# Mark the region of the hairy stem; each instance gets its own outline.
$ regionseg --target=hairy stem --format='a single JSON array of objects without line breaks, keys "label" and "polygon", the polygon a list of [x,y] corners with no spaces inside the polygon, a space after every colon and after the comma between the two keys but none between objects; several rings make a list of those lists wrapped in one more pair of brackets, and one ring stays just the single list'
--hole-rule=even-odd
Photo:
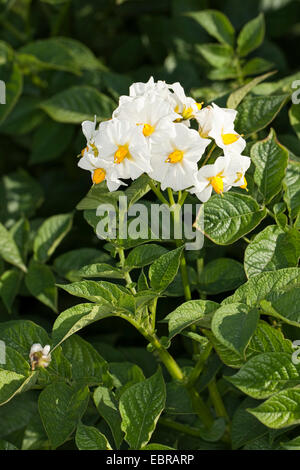
[{"label": "hairy stem", "polygon": [[169,203],[165,197],[164,197],[159,188],[159,184],[157,187],[153,182],[152,180],[149,184],[152,190],[160,201],[164,204],[169,205]]},{"label": "hairy stem", "polygon": [[124,278],[128,287],[134,296],[136,293],[136,289],[132,286],[133,282],[129,273],[126,269],[125,266],[125,258],[124,249],[122,248],[118,248],[118,253],[120,260],[121,267],[123,272]]},{"label": "hairy stem", "polygon": [[214,406],[216,413],[217,417],[223,417],[229,424],[230,420],[225,407],[221,396],[218,389],[217,384],[215,379],[213,379],[208,386],[208,388],[211,400]]}]

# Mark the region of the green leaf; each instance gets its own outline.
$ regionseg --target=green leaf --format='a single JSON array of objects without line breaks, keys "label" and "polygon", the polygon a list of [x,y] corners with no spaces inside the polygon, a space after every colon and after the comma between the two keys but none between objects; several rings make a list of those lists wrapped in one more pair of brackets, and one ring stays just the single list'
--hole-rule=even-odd
[{"label": "green leaf", "polygon": [[20,169],[16,172],[7,174],[2,179],[0,186],[1,205],[0,212],[0,219],[6,221],[16,221],[21,217],[30,217],[34,214],[36,210],[41,204],[43,200],[43,192],[39,183],[23,169]]},{"label": "green leaf", "polygon": [[[124,195],[122,191],[118,191],[110,192],[108,191],[107,186],[105,182],[96,185],[93,185],[86,196],[77,204],[76,209],[79,210],[93,210],[93,214],[95,213],[94,209],[97,209],[99,205],[104,204],[112,204],[117,210],[119,198],[122,195]],[[97,222],[100,220],[97,218]]]},{"label": "green leaf", "polygon": [[298,138],[300,138],[300,116],[299,107],[297,104],[293,104],[290,109],[289,112],[289,116],[290,122]]},{"label": "green leaf", "polygon": [[[242,68],[242,75],[246,77],[247,76],[256,75],[269,71],[270,69],[276,67],[274,66],[276,65],[271,62],[260,57],[255,57],[247,61],[247,62]],[[260,93],[255,93],[258,94]]]},{"label": "green leaf", "polygon": [[84,298],[92,302],[101,303],[99,304],[110,306],[112,313],[125,311],[128,313],[135,313],[134,297],[131,294],[127,293],[126,289],[105,281],[81,281],[66,285],[58,285],[72,295]]},{"label": "green leaf", "polygon": [[[254,333],[250,340],[248,347],[246,349],[246,360],[265,352],[283,352],[292,355],[293,351],[292,345],[290,341],[285,339],[280,331],[260,320]],[[230,367],[235,368],[241,368],[245,360],[245,359],[221,342],[207,329],[205,333],[212,343],[218,355],[223,362]]]},{"label": "green leaf", "polygon": [[77,74],[81,72],[73,58],[66,48],[55,38],[49,38],[47,39],[39,40],[27,44],[20,49],[19,50],[19,54],[29,56],[34,56],[30,59],[35,62],[37,68],[41,68],[58,70],[71,72]]},{"label": "green leaf", "polygon": [[299,284],[295,286],[290,286],[281,290],[272,291],[264,298],[266,299],[261,300],[260,305],[264,312],[275,317],[279,318],[285,322],[295,326],[300,327],[300,289]]},{"label": "green leaf", "polygon": [[72,57],[74,62],[76,63],[78,68],[85,70],[95,70],[104,68],[95,56],[94,54],[85,44],[70,37],[56,37],[55,40],[66,49],[67,49],[69,53]]},{"label": "green leaf", "polygon": [[57,37],[39,40],[29,43],[22,47],[19,51],[20,54],[33,55],[40,65],[46,68],[65,71],[74,73],[78,75],[81,69],[96,69],[100,67],[100,64],[90,50],[83,44],[71,38]]},{"label": "green leaf", "polygon": [[247,247],[245,253],[244,265],[247,276],[251,277],[264,271],[273,271],[282,268],[297,266],[300,254],[300,236],[297,230],[291,229],[285,232],[275,225],[272,225],[267,227],[255,237]]},{"label": "green leaf", "polygon": [[22,92],[23,86],[23,77],[19,67],[15,62],[9,62],[3,65],[0,65],[0,75],[5,84],[5,104],[0,104],[0,124],[4,121],[13,109],[17,102]]},{"label": "green leaf", "polygon": [[178,307],[173,311],[167,315],[164,320],[168,322],[169,334],[169,338],[171,338],[190,326],[195,324],[206,315],[212,314],[220,305],[212,301],[207,300],[192,300],[184,303]]},{"label": "green leaf", "polygon": [[127,258],[126,257],[125,268],[130,269],[141,268],[150,264],[154,262],[158,258],[164,254],[165,254],[169,251],[165,247],[155,244],[148,244],[144,245],[141,245],[131,250]]},{"label": "green leaf", "polygon": [[123,433],[121,429],[121,416],[118,408],[118,404],[116,399],[114,393],[108,389],[100,386],[95,389],[93,397],[96,406],[99,413],[107,423],[111,430],[117,448],[119,448],[123,439]]},{"label": "green leaf", "polygon": [[281,109],[286,103],[289,98],[290,94],[281,94],[283,95],[259,96],[247,96],[240,104],[237,109],[238,113],[235,122],[235,127],[238,133],[242,133],[246,136],[263,129],[273,121]]},{"label": "green leaf", "polygon": [[35,258],[39,261],[46,262],[49,257],[53,254],[57,247],[70,230],[72,226],[73,213],[68,213],[66,214],[54,215],[46,220],[39,228],[35,238],[33,247]]},{"label": "green leaf", "polygon": [[30,374],[30,370],[29,361],[25,360],[21,354],[16,350],[12,348],[9,346],[5,346],[5,363],[1,365],[2,369],[4,369],[10,371],[15,372],[24,376],[24,377],[28,377]]},{"label": "green leaf", "polygon": [[262,423],[270,428],[279,429],[292,425],[299,424],[300,422],[300,388],[289,388],[291,389],[284,390],[274,395],[255,409],[249,409],[248,411],[256,417]]},{"label": "green leaf", "polygon": [[72,364],[72,378],[74,381],[82,383],[82,385],[98,385],[104,382],[108,368],[108,364],[92,346],[92,345],[76,335],[73,335],[64,342],[62,347],[63,353],[66,358]]},{"label": "green leaf", "polygon": [[40,106],[53,120],[64,123],[69,123],[78,124],[85,120],[93,120],[96,114],[98,120],[102,121],[110,118],[115,107],[115,103],[111,99],[94,88],[83,85],[81,86],[75,86],[61,92],[49,99],[43,102]]},{"label": "green leaf", "polygon": [[235,303],[221,306],[213,315],[211,327],[212,331],[216,338],[228,348],[242,357],[245,357],[245,351],[256,329],[259,318],[259,312],[256,308],[251,309],[247,305],[239,303]]},{"label": "green leaf", "polygon": [[0,442],[0,449],[1,451],[10,450],[18,450],[17,447],[10,443],[11,442],[5,441],[1,439]]},{"label": "green leaf", "polygon": [[26,267],[23,262],[21,255],[17,246],[12,236],[4,226],[0,222],[0,237],[1,241],[0,250],[0,255],[3,259],[9,263],[14,265],[21,269],[22,271],[26,272]]},{"label": "green leaf", "polygon": [[7,309],[10,314],[11,312],[11,308],[16,297],[19,291],[20,284],[21,278],[20,272],[16,270],[12,269],[4,272],[0,278],[0,296]]},{"label": "green leaf", "polygon": [[221,304],[226,304],[236,302],[240,302],[245,303],[250,306],[260,306],[260,301],[269,295],[268,294],[290,288],[295,285],[299,284],[300,280],[300,269],[296,268],[286,268],[271,272],[264,272],[249,279],[247,283],[239,287],[233,295],[225,299]]},{"label": "green leaf", "polygon": [[269,72],[265,74],[257,77],[256,77],[249,82],[243,86],[233,91],[229,96],[226,105],[227,107],[235,110],[249,92],[258,84],[274,74],[274,72]]},{"label": "green leaf", "polygon": [[86,426],[80,423],[77,427],[75,438],[75,442],[79,450],[112,450],[110,445],[106,437],[96,428],[92,426]]},{"label": "green leaf", "polygon": [[238,76],[236,67],[232,66],[225,66],[221,68],[212,69],[212,70],[208,72],[207,77],[212,81],[216,81],[214,80],[221,81],[231,79],[237,79],[237,75]]},{"label": "green leaf", "polygon": [[276,137],[275,131],[271,129],[269,136],[265,139],[254,144],[251,149],[251,158],[255,166],[254,181],[258,187],[261,195],[262,195],[266,203],[270,202],[274,196],[280,192],[282,183],[285,176],[285,171],[288,161],[288,150],[279,143]]},{"label": "green leaf", "polygon": [[42,421],[53,448],[55,449],[64,443],[73,432],[87,407],[89,398],[89,389],[86,387],[80,389],[71,387],[63,383],[56,383],[48,386],[40,393],[38,404]]},{"label": "green leaf", "polygon": [[31,260],[25,279],[26,286],[32,295],[50,308],[55,312],[57,312],[57,289],[55,285],[55,278],[52,272],[50,267],[39,262],[34,260]]},{"label": "green leaf", "polygon": [[201,292],[213,295],[228,291],[233,290],[240,286],[246,279],[243,265],[237,261],[229,258],[219,258],[207,263],[204,267],[199,276],[198,287]]},{"label": "green leaf", "polygon": [[216,68],[220,68],[224,67],[232,62],[233,58],[233,52],[232,48],[226,45],[211,43],[213,44],[206,44],[196,45],[196,51],[200,53],[206,60],[209,64]]},{"label": "green leaf", "polygon": [[300,210],[300,162],[289,161],[287,166],[285,178],[283,182],[284,192],[284,199],[287,205],[289,211],[290,217],[294,218],[300,215]]},{"label": "green leaf", "polygon": [[138,450],[145,446],[150,439],[155,428],[160,415],[164,408],[166,399],[166,392],[164,380],[160,369],[151,377],[134,385],[124,392],[121,397],[119,406],[122,419],[122,429],[125,433],[125,439],[129,444],[131,449]]},{"label": "green leaf", "polygon": [[0,339],[4,341],[6,345],[14,349],[19,352],[22,356],[28,358],[31,346],[35,343],[39,343],[44,346],[50,342],[49,338],[46,332],[43,328],[28,320],[13,320],[15,321],[4,322],[0,323]]},{"label": "green leaf", "polygon": [[183,251],[184,247],[183,246],[164,254],[161,256],[150,266],[149,273],[149,277],[152,288],[157,291],[160,292],[164,291],[173,280],[175,277],[179,268],[180,261]]},{"label": "green leaf", "polygon": [[25,219],[19,219],[19,221],[14,224],[10,229],[10,233],[12,236],[19,250],[23,260],[26,261],[29,247],[30,226],[28,221]]},{"label": "green leaf", "polygon": [[43,120],[44,114],[38,107],[39,102],[40,102],[39,98],[25,95],[21,95],[20,99],[19,99],[17,104],[9,115],[0,127],[3,132],[14,136],[19,135],[23,135],[35,129]]},{"label": "green leaf", "polygon": [[289,450],[300,450],[300,436],[297,437],[291,440],[286,442],[282,442],[281,445],[284,449]]},{"label": "green leaf", "polygon": [[265,435],[269,433],[269,430],[252,415],[246,410],[250,407],[254,407],[260,403],[252,398],[247,397],[241,404],[236,411],[233,416],[232,422],[231,431],[232,446],[234,450],[254,441],[260,437]]},{"label": "green leaf", "polygon": [[256,201],[252,197],[235,193],[228,192],[221,197],[219,194],[212,197],[205,203],[201,207],[196,219],[195,226],[211,240],[215,243],[221,245],[226,245],[231,244],[255,228],[266,216],[266,210],[260,207]]},{"label": "green leaf", "polygon": [[91,265],[84,266],[75,273],[80,278],[102,278],[123,279],[124,277],[123,271],[118,268],[116,268],[108,264],[102,263],[89,264]]},{"label": "green leaf", "polygon": [[239,35],[237,41],[238,48],[237,49],[238,54],[242,57],[246,56],[251,52],[259,47],[262,43],[264,39],[265,31],[265,23],[263,14],[259,14],[257,17],[250,21],[244,26]]},{"label": "green leaf", "polygon": [[21,374],[11,371],[0,368],[0,406],[4,405],[17,395],[19,393],[24,392],[31,388],[35,383],[37,379],[38,372],[33,372],[27,377]]},{"label": "green leaf", "polygon": [[275,328],[264,321],[260,320],[247,348],[246,352],[247,360],[251,357],[259,355],[262,353],[267,353],[280,352],[287,353],[291,355],[293,353],[293,349],[291,341],[287,339],[285,339],[281,331]]},{"label": "green leaf", "polygon": [[67,125],[63,126],[47,118],[37,129],[34,135],[31,149],[32,149],[29,161],[30,164],[35,164],[42,163],[56,159],[70,146],[74,133],[73,127]]},{"label": "green leaf", "polygon": [[129,187],[125,190],[124,194],[127,198],[127,201],[128,209],[139,200],[146,194],[151,190],[150,184],[150,179],[148,175],[144,174],[142,174],[142,175],[131,183]]},{"label": "green leaf", "polygon": [[191,17],[196,21],[212,36],[217,39],[220,43],[224,44],[228,44],[230,47],[234,46],[234,36],[235,34],[234,29],[228,18],[222,13],[216,10],[202,10],[204,11],[190,12],[186,14]]},{"label": "green leaf", "polygon": [[54,261],[54,268],[59,275],[71,281],[75,281],[80,280],[81,277],[78,275],[78,271],[82,268],[92,263],[106,263],[111,260],[110,256],[106,253],[96,249],[92,248],[82,248],[74,250],[64,253],[57,257]]},{"label": "green leaf", "polygon": [[174,448],[161,444],[153,443],[149,443],[140,450],[175,450]]},{"label": "green leaf", "polygon": [[270,352],[258,355],[250,359],[239,371],[236,375],[225,378],[232,383],[244,393],[254,398],[260,399],[267,398],[284,389],[300,385],[300,367],[293,364],[290,353],[276,352]]},{"label": "green leaf", "polygon": [[62,312],[54,322],[52,334],[54,344],[58,345],[72,335],[81,329],[97,321],[112,315],[112,309],[107,305],[97,305],[89,303],[76,305]]}]

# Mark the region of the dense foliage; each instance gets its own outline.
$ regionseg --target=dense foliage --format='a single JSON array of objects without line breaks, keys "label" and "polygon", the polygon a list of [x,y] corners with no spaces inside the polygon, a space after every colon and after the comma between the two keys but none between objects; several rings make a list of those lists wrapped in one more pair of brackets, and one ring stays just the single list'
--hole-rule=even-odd
[{"label": "dense foliage", "polygon": [[[1,176],[0,197],[0,449],[266,449],[300,449],[300,367],[295,346],[300,337],[300,272],[298,266],[300,251],[300,114],[299,95],[300,73],[294,69],[300,58],[295,44],[299,35],[299,0],[244,0],[242,9],[240,0],[165,0],[148,2],[141,0],[0,0],[0,79],[6,84],[6,104],[0,104]],[[95,212],[100,203],[110,204],[118,210],[118,197],[126,194],[130,205],[183,200],[181,192],[164,191],[146,174],[115,192],[109,192],[105,182],[93,185],[89,175],[77,167],[80,151],[86,144],[79,125],[85,120],[107,121],[132,82],[147,82],[150,76],[171,83],[179,81],[196,102],[237,109],[235,128],[248,143],[242,153],[252,159],[247,175],[247,192],[238,186],[223,194],[215,194],[194,214],[198,231],[204,234],[204,246],[199,250],[183,250],[185,240],[133,239],[99,240],[95,233],[99,218]],[[214,163],[221,153],[212,145],[207,163]],[[185,201],[196,207],[197,197],[187,193]],[[50,345],[50,350],[31,349],[33,344]]]}]

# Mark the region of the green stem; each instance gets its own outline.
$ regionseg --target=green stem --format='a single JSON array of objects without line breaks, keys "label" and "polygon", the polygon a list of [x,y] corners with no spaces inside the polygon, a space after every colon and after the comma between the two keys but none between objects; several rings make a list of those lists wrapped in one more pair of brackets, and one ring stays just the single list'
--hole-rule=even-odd
[{"label": "green stem", "polygon": [[184,204],[185,200],[186,199],[188,195],[188,191],[184,191],[183,193],[178,196],[178,203],[181,207]]},{"label": "green stem", "polygon": [[[182,281],[183,283],[184,293],[186,301],[188,301],[192,299],[191,291],[190,287],[189,282],[186,259],[183,252],[181,257],[180,264],[180,268]],[[180,245],[181,244],[177,245],[180,246]]]},{"label": "green stem", "polygon": [[151,314],[151,323],[153,331],[155,330],[156,316],[157,302],[158,300],[159,299],[155,298],[150,308]]},{"label": "green stem", "polygon": [[230,420],[225,407],[221,396],[218,389],[217,384],[215,379],[213,379],[208,386],[208,388],[211,400],[214,406],[216,413],[217,417],[223,417],[229,424]]},{"label": "green stem", "polygon": [[160,187],[154,186],[156,185],[152,182],[151,180],[149,184],[152,190],[156,195],[159,200],[164,204],[169,205],[169,203],[165,197],[164,197],[159,188]]},{"label": "green stem", "polygon": [[211,352],[212,348],[211,342],[210,344],[209,342],[200,355],[198,360],[195,365],[189,376],[188,382],[188,386],[194,386],[195,383],[202,372],[205,364]]},{"label": "green stem", "polygon": [[201,168],[207,163],[213,152],[216,147],[216,145],[214,142],[213,144],[207,155],[204,160],[202,164],[201,163]]},{"label": "green stem", "polygon": [[162,345],[156,335],[152,335],[154,336],[148,336],[148,339],[157,352],[160,358],[169,372],[173,379],[183,382],[185,378],[183,373],[181,369],[175,360],[170,354]]},{"label": "green stem", "polygon": [[209,409],[205,404],[202,398],[194,388],[187,386],[183,372],[174,359],[169,353],[161,344],[156,336],[152,336],[149,341],[158,353],[160,358],[169,372],[173,379],[180,381],[186,388],[190,396],[193,406],[194,411],[195,411],[205,426],[205,427],[210,428],[213,423],[213,418]]},{"label": "green stem", "polygon": [[238,55],[236,58],[236,66],[238,81],[239,85],[243,85],[244,83],[244,79],[240,62]]},{"label": "green stem", "polygon": [[173,421],[173,420],[166,418],[160,418],[159,420],[159,424],[169,428],[183,433],[191,436],[198,437],[202,438],[203,433],[202,433],[196,429],[181,423]]},{"label": "green stem", "polygon": [[123,272],[124,278],[128,287],[134,296],[136,293],[136,289],[132,286],[133,282],[129,273],[126,269],[125,266],[125,258],[124,249],[122,248],[118,248],[117,250],[119,255],[121,267]]},{"label": "green stem", "polygon": [[167,188],[168,195],[170,203],[169,204],[170,206],[175,205],[176,205],[175,200],[173,194],[173,192],[171,188]]},{"label": "green stem", "polygon": [[[192,299],[191,292],[189,282],[186,259],[183,252],[181,258],[180,262],[180,266],[181,276],[183,284],[185,298],[187,301]],[[180,215],[180,211],[176,209],[175,209],[172,213],[174,224],[174,228],[180,224],[180,220],[179,219]],[[168,187],[169,205],[169,206],[176,205],[174,198],[172,189]],[[177,239],[176,242],[177,247],[181,247],[184,242],[182,240]]]}]

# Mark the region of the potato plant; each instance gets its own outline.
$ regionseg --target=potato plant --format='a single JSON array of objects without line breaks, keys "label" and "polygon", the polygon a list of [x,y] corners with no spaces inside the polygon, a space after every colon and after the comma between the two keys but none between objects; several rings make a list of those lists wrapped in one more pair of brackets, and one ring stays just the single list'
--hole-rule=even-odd
[{"label": "potato plant", "polygon": [[[277,38],[277,21],[296,26],[300,3],[291,1],[245,1],[243,13],[234,8],[236,1],[194,1],[146,2],[103,0],[0,0],[0,137],[1,141],[0,232],[0,450],[260,450],[300,449],[300,271],[298,266],[300,253],[300,74],[293,67],[298,51],[291,52],[289,35]],[[178,229],[186,206],[192,238]],[[155,228],[151,222],[154,207],[163,207],[169,218],[159,217]]]}]

